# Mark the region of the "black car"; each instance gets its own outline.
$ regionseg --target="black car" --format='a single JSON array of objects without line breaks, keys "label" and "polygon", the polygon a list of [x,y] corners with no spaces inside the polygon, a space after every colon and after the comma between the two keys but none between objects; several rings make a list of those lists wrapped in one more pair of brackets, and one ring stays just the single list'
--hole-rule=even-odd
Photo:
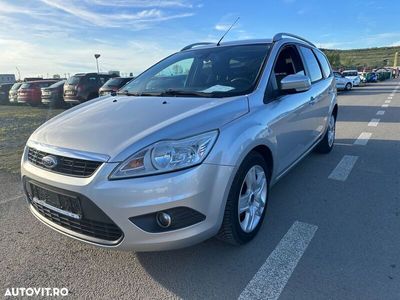
[{"label": "black car", "polygon": [[48,105],[52,107],[63,107],[65,104],[63,97],[64,85],[66,81],[67,80],[62,80],[60,81],[55,83],[47,87],[41,89],[41,100],[42,104]]},{"label": "black car", "polygon": [[123,86],[127,83],[135,78],[136,77],[116,77],[108,80],[99,90],[99,96],[102,96],[110,94],[112,92],[116,92]]},{"label": "black car", "polygon": [[14,84],[9,91],[9,102],[12,103],[17,103],[18,93],[19,88],[20,88],[23,83],[24,82],[17,82],[15,83]]},{"label": "black car", "polygon": [[105,84],[105,82],[111,78],[118,76],[114,75],[97,73],[78,73],[68,79],[64,86],[64,102],[71,104],[78,104],[90,100],[99,96],[98,93],[100,87]]},{"label": "black car", "polygon": [[8,104],[9,102],[9,92],[13,84],[11,84],[5,83],[0,85],[0,104]]}]

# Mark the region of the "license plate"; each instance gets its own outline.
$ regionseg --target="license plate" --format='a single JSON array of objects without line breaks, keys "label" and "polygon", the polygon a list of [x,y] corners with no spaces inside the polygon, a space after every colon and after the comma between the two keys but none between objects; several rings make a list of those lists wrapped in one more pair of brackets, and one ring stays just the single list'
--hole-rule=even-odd
[{"label": "license plate", "polygon": [[43,95],[47,96],[50,95],[50,92],[42,92],[42,96]]},{"label": "license plate", "polygon": [[35,185],[31,184],[32,197],[32,201],[49,209],[61,214],[71,217],[75,219],[82,219],[82,212],[79,199],[76,197],[63,195],[43,188]]},{"label": "license plate", "polygon": [[68,95],[73,95],[74,93],[75,92],[71,90],[67,90],[66,93]]}]

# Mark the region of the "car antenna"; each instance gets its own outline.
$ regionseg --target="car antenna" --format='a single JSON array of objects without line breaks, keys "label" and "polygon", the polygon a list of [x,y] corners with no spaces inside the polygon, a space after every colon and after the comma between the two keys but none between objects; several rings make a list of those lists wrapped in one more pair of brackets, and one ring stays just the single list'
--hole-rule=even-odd
[{"label": "car antenna", "polygon": [[237,18],[234,22],[223,35],[218,42],[217,45],[218,47],[220,44],[220,43],[226,35],[237,22],[240,18],[241,17],[237,17]]}]

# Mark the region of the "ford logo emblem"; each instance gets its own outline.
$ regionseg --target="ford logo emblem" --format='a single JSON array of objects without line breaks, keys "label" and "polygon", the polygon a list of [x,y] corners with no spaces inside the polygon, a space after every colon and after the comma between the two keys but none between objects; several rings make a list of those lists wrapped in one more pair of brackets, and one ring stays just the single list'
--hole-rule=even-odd
[{"label": "ford logo emblem", "polygon": [[55,168],[57,166],[58,162],[56,157],[51,155],[49,155],[42,158],[42,163],[44,167],[51,169]]}]

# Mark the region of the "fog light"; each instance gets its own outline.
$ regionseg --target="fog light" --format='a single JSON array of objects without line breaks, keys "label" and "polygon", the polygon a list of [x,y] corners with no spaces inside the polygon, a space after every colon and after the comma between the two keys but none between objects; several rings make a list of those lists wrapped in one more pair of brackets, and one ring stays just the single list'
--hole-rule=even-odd
[{"label": "fog light", "polygon": [[170,215],[164,212],[158,212],[156,216],[157,223],[160,227],[165,228],[169,227],[171,224],[171,222],[172,220]]}]

